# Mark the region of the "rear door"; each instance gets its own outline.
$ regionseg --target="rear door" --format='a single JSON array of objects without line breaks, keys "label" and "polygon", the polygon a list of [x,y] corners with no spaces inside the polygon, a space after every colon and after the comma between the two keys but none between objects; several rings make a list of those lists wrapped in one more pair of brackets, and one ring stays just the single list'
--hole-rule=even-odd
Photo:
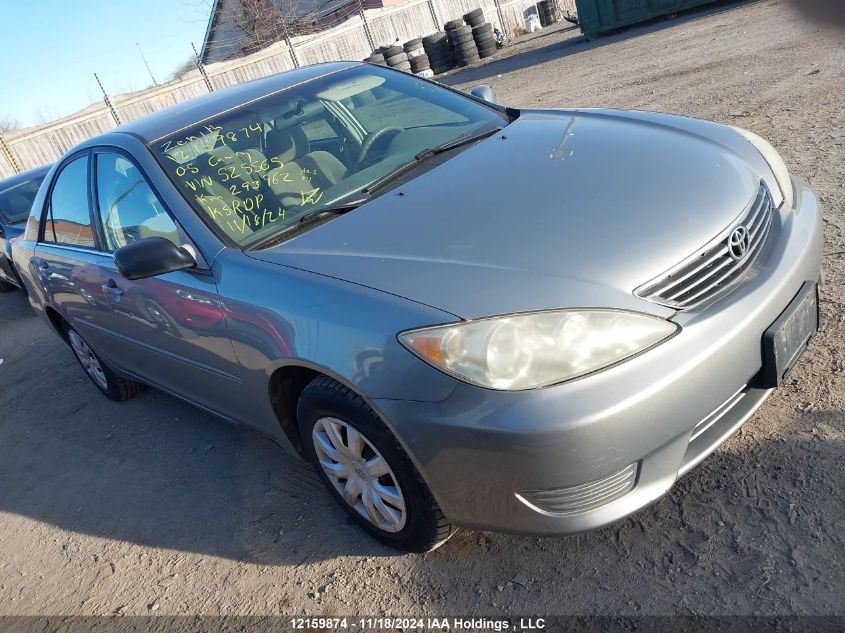
[{"label": "rear door", "polygon": [[89,186],[90,153],[86,151],[72,156],[61,166],[52,184],[45,207],[41,234],[31,263],[33,276],[41,287],[48,303],[54,307],[87,339],[90,332],[89,326],[96,318],[97,313],[108,308],[101,295],[99,267],[107,256],[99,252],[91,211],[91,200]]},{"label": "rear door", "polygon": [[123,245],[152,236],[159,236],[197,251],[131,155],[116,149],[96,149],[93,158],[93,199],[101,257],[97,263],[99,298],[109,308],[99,313],[92,334],[98,346],[108,350],[110,362],[124,371],[211,410],[235,418],[240,368],[226,330],[226,323],[212,272],[200,261],[197,269],[174,272],[147,279],[131,281],[124,278],[115,268],[112,253]]}]

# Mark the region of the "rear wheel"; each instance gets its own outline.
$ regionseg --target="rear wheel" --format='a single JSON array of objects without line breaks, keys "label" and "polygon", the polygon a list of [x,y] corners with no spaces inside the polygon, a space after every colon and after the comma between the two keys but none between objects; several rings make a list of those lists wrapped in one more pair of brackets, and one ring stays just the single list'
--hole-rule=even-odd
[{"label": "rear wheel", "polygon": [[394,548],[412,552],[425,552],[435,548],[447,540],[455,530],[445,517],[411,461],[398,442],[377,416],[358,395],[330,378],[322,376],[315,379],[305,388],[298,402],[297,415],[303,444],[319,475],[337,501],[363,529],[383,543]]},{"label": "rear wheel", "polygon": [[70,326],[66,326],[66,333],[68,342],[78,361],[89,378],[102,393],[111,399],[117,401],[127,400],[136,395],[143,389],[143,384],[119,377],[113,370],[98,357],[78,332]]}]

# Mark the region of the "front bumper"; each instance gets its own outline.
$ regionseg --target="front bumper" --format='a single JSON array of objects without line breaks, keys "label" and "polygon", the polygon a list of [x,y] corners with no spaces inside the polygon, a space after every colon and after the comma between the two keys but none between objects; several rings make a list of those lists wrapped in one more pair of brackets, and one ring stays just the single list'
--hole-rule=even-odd
[{"label": "front bumper", "polygon": [[795,180],[796,208],[783,207],[774,213],[771,243],[750,279],[725,298],[699,312],[679,313],[672,319],[682,327],[681,333],[645,354],[594,375],[557,386],[522,392],[495,392],[462,383],[447,400],[437,403],[379,400],[372,403],[402,441],[447,517],[457,524],[501,531],[534,534],[567,534],[598,528],[639,510],[665,494],[677,479],[728,439],[753,413],[772,391],[754,388],[753,379],[762,365],[761,337],[806,282],[819,280],[823,237],[818,197],[804,184]]}]

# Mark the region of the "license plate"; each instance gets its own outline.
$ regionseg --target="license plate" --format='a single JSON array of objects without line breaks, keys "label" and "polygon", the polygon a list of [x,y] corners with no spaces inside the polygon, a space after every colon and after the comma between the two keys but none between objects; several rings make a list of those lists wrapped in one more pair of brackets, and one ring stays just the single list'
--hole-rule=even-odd
[{"label": "license plate", "polygon": [[819,322],[818,313],[818,300],[817,283],[807,282],[776,321],[767,329],[763,336],[763,364],[761,374],[762,388],[774,388],[780,385],[789,371],[795,364],[818,329]]}]

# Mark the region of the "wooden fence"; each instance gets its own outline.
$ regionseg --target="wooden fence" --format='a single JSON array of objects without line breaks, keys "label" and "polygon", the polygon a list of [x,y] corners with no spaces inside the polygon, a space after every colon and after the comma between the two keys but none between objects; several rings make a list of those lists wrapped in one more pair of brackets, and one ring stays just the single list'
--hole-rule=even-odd
[{"label": "wooden fence", "polygon": [[[369,55],[374,46],[389,44],[398,39],[402,42],[440,30],[446,21],[458,18],[476,8],[482,8],[488,21],[511,33],[524,26],[525,15],[536,7],[530,0],[409,0],[403,4],[365,11],[317,34],[293,38],[288,42],[281,41],[251,55],[206,66],[206,72],[213,87],[217,89],[285,71],[304,65],[327,61],[361,59]],[[75,114],[44,125],[6,133],[0,137],[0,178],[54,161],[75,145],[91,137],[112,130],[117,124],[107,104],[93,105]],[[195,70],[173,82],[134,93],[109,97],[117,117],[122,122],[128,122],[205,93],[208,89],[199,71]],[[557,0],[560,8],[575,12],[574,0]]]}]

